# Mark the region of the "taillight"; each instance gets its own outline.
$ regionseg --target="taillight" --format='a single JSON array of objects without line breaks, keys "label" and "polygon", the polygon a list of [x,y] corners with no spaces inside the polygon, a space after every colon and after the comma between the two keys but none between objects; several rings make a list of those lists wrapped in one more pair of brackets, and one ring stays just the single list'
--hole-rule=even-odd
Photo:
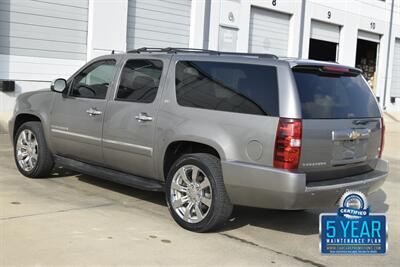
[{"label": "taillight", "polygon": [[301,120],[295,119],[280,118],[277,130],[275,145],[274,158],[274,167],[278,168],[289,169],[294,169],[298,168],[300,157],[301,146],[302,130],[302,124]]},{"label": "taillight", "polygon": [[383,157],[382,156],[383,151],[384,147],[384,140],[385,130],[385,126],[383,116],[381,119],[381,141],[379,153],[379,158]]}]

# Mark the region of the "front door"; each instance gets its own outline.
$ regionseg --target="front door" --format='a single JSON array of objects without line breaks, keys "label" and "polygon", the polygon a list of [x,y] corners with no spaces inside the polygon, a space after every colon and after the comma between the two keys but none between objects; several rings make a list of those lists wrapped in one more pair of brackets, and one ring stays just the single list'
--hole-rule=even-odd
[{"label": "front door", "polygon": [[160,97],[159,88],[163,70],[163,61],[156,59],[130,59],[125,64],[122,70],[114,99],[109,101],[104,123],[103,138],[103,149],[105,162],[109,167],[125,172],[145,177],[155,177],[153,157],[155,127],[156,123],[157,101]]},{"label": "front door", "polygon": [[111,59],[97,61],[90,65],[77,74],[70,83],[69,88],[69,92],[65,94],[57,94],[54,103],[51,119],[51,141],[56,154],[80,160],[88,163],[99,164],[103,163],[102,149],[101,145],[102,141],[102,130],[104,117],[104,113],[106,108],[106,96],[114,77],[116,60]]}]

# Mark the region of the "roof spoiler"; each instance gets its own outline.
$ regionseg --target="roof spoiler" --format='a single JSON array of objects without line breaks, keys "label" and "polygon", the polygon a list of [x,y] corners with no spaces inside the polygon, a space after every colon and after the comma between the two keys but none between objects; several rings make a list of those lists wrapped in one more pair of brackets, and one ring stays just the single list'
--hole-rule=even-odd
[{"label": "roof spoiler", "polygon": [[346,75],[355,76],[363,73],[361,69],[349,67],[337,65],[333,65],[329,64],[325,65],[321,64],[322,65],[297,65],[292,68],[292,69],[297,71],[312,72],[318,72],[322,74],[342,75]]}]

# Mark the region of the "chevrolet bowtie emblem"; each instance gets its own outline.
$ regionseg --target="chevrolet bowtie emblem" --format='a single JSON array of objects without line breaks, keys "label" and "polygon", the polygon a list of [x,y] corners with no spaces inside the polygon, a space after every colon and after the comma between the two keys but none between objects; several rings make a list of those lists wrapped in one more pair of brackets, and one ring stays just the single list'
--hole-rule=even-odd
[{"label": "chevrolet bowtie emblem", "polygon": [[353,130],[349,135],[350,140],[354,140],[352,141],[359,139],[361,137],[361,133],[358,132]]}]

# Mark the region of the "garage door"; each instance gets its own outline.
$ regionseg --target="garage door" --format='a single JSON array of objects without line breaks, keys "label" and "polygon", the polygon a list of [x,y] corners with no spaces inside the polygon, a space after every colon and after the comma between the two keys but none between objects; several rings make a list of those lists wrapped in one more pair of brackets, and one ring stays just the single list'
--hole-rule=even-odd
[{"label": "garage door", "polygon": [[311,24],[311,38],[314,39],[330,42],[335,43],[339,43],[340,39],[340,27],[336,25],[313,20]]},{"label": "garage door", "polygon": [[394,97],[400,97],[400,38],[397,38],[395,42],[394,54],[393,63],[392,79],[391,88],[391,96]]},{"label": "garage door", "polygon": [[380,35],[364,31],[359,30],[358,33],[358,39],[360,39],[377,43],[381,42],[380,41]]},{"label": "garage door", "polygon": [[86,60],[86,51],[88,19],[88,0],[76,1],[65,0],[49,1],[31,1],[27,0],[11,1],[6,1],[0,0],[0,54],[47,58],[55,58],[81,60]]},{"label": "garage door", "polygon": [[190,27],[191,0],[171,0],[167,1],[159,0],[154,0],[150,1],[146,0],[129,0],[128,11],[127,48],[130,49],[134,49],[142,47],[188,47],[189,43]]},{"label": "garage door", "polygon": [[260,8],[252,7],[251,10],[249,40],[249,52],[256,53],[271,53],[280,56],[287,56],[288,50],[289,29],[290,21],[290,15]]}]

